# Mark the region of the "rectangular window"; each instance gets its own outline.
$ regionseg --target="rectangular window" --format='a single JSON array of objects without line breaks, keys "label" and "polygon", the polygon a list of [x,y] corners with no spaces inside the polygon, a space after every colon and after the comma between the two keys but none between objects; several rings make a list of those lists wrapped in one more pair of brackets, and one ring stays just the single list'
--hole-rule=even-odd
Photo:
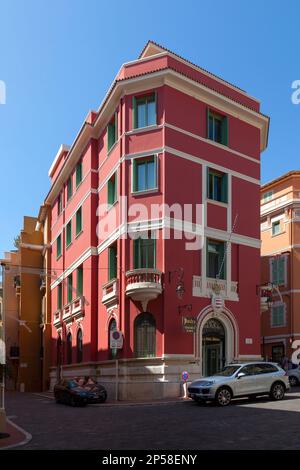
[{"label": "rectangular window", "polygon": [[69,201],[71,198],[73,194],[73,193],[72,176],[70,176],[67,182],[67,200]]},{"label": "rectangular window", "polygon": [[265,192],[262,196],[262,202],[265,203],[271,200],[272,200],[273,196],[273,191],[269,191]]},{"label": "rectangular window", "polygon": [[111,280],[117,278],[117,246],[115,245],[113,245],[109,247],[109,251],[108,252],[109,257],[108,264],[109,262],[108,271],[108,280]]},{"label": "rectangular window", "polygon": [[152,157],[133,159],[133,172],[132,176],[133,180],[133,192],[145,191],[155,189],[157,188],[157,156],[150,156]]},{"label": "rectangular window", "polygon": [[220,115],[208,109],[207,112],[207,137],[211,140],[220,143],[224,145],[228,145],[228,117]]},{"label": "rectangular window", "polygon": [[207,241],[207,278],[215,278],[219,277],[221,279],[226,279],[225,272],[226,274],[225,251],[225,242],[217,241],[209,239]]},{"label": "rectangular window", "polygon": [[207,170],[208,174],[207,175],[207,196],[209,199],[226,203],[228,202],[228,175],[209,168]]},{"label": "rectangular window", "polygon": [[107,127],[107,151],[109,152],[117,140],[118,138],[118,130],[117,111],[114,115],[113,119],[110,121]]},{"label": "rectangular window", "polygon": [[151,269],[156,267],[156,239],[150,238],[139,238],[134,241],[134,269],[148,268]]},{"label": "rectangular window", "polygon": [[72,223],[70,220],[66,227],[66,246],[69,246],[71,244],[72,240]]},{"label": "rectangular window", "polygon": [[272,223],[272,236],[274,236],[280,233],[280,221],[277,221]]},{"label": "rectangular window", "polygon": [[61,192],[58,196],[57,201],[57,215],[59,216],[61,214],[62,210],[62,196]]},{"label": "rectangular window", "polygon": [[284,326],[285,324],[285,313],[284,304],[278,304],[280,305],[276,305],[272,306],[271,313],[271,326],[273,327],[280,326]]},{"label": "rectangular window", "polygon": [[140,128],[149,126],[156,125],[157,118],[156,117],[156,92],[148,95],[139,97],[133,97],[133,129]]},{"label": "rectangular window", "polygon": [[276,285],[284,285],[286,284],[286,280],[285,271],[286,271],[285,266],[286,260],[285,256],[279,256],[271,259],[271,282]]},{"label": "rectangular window", "polygon": [[73,281],[72,274],[70,274],[67,279],[67,299],[68,303],[72,301],[73,295]]},{"label": "rectangular window", "polygon": [[81,266],[77,268],[77,296],[82,296],[83,294],[83,267]]},{"label": "rectangular window", "polygon": [[80,234],[82,230],[82,207],[81,207],[77,210],[76,215],[76,236]]},{"label": "rectangular window", "polygon": [[114,173],[108,181],[107,186],[107,199],[108,205],[112,205],[116,202],[117,198],[117,173]]},{"label": "rectangular window", "polygon": [[57,259],[61,256],[62,252],[62,246],[61,239],[61,235],[59,235],[56,240],[56,249]]},{"label": "rectangular window", "polygon": [[76,168],[76,187],[78,187],[82,181],[82,161],[81,161],[77,163]]},{"label": "rectangular window", "polygon": [[59,310],[62,309],[62,285],[61,282],[58,286],[57,291],[57,307]]}]

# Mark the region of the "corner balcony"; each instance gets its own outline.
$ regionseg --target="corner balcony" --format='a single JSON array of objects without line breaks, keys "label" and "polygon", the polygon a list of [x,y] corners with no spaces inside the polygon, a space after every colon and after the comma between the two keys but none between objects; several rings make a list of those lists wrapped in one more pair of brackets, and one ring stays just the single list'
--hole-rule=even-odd
[{"label": "corner balcony", "polygon": [[113,279],[108,282],[102,286],[102,302],[105,306],[110,307],[111,305],[115,305],[118,304],[119,300],[119,289],[118,291],[119,284],[118,279]]},{"label": "corner balcony", "polygon": [[59,309],[55,311],[53,315],[53,324],[56,329],[60,328],[62,324],[62,311]]},{"label": "corner balcony", "polygon": [[162,292],[162,275],[161,271],[154,269],[145,269],[137,269],[126,272],[126,295],[132,299],[132,300],[141,302],[144,311],[148,310],[147,309],[148,302],[157,298]]},{"label": "corner balcony", "polygon": [[211,297],[214,292],[216,292],[216,284],[219,291],[223,298],[233,301],[239,301],[238,292],[238,282],[234,281],[229,282],[225,280],[219,279],[218,280],[211,278],[203,278],[200,276],[193,276],[193,296],[198,297]]}]

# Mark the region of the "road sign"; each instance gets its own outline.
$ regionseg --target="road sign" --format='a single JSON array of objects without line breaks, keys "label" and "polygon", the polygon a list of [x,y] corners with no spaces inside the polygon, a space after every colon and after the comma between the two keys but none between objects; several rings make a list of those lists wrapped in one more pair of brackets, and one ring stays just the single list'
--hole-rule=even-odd
[{"label": "road sign", "polygon": [[123,347],[123,336],[122,332],[115,330],[116,331],[111,331],[110,336],[110,348],[113,349],[122,349]]},{"label": "road sign", "polygon": [[185,383],[189,378],[189,373],[187,371],[183,371],[182,374],[182,379]]},{"label": "road sign", "polygon": [[182,317],[182,325],[185,332],[194,333],[196,330],[197,325],[197,321],[196,318],[190,317]]}]

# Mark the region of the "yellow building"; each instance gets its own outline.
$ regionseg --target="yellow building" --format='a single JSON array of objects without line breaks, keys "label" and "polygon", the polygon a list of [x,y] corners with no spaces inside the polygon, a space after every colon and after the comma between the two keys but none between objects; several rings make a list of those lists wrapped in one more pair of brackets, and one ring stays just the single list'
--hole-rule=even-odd
[{"label": "yellow building", "polygon": [[45,247],[44,243],[43,224],[39,223],[37,218],[31,217],[24,217],[24,225],[20,235],[17,250],[7,253],[1,263],[5,266],[3,280],[3,310],[5,317],[6,357],[7,363],[7,388],[28,392],[39,391],[46,387],[46,376],[49,372],[44,370],[46,364],[44,348],[45,321],[43,317],[42,300],[44,296],[45,286],[43,274],[44,254]]}]

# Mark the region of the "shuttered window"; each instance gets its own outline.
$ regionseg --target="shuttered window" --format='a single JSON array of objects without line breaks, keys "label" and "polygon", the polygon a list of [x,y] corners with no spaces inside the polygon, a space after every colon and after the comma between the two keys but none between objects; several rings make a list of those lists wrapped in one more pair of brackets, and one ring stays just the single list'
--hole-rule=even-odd
[{"label": "shuttered window", "polygon": [[117,173],[114,173],[108,181],[107,184],[107,201],[109,206],[113,205],[116,202],[117,198]]},{"label": "shuttered window", "polygon": [[286,260],[285,256],[279,256],[271,259],[271,282],[276,285],[285,285],[286,283],[286,278],[285,273],[286,271],[285,266]]},{"label": "shuttered window", "polygon": [[77,296],[82,296],[83,294],[83,267],[81,266],[77,268]]},{"label": "shuttered window", "polygon": [[271,326],[273,327],[280,326],[284,326],[285,324],[285,308],[284,304],[280,304],[278,305],[272,306],[271,315]]},{"label": "shuttered window", "polygon": [[156,357],[156,323],[154,318],[152,314],[147,313],[143,313],[138,315],[134,323],[134,351],[135,357]]},{"label": "shuttered window", "polygon": [[71,244],[72,240],[72,223],[70,220],[66,227],[66,245],[67,247]]},{"label": "shuttered window", "polygon": [[77,163],[76,168],[76,187],[78,187],[82,181],[82,161],[81,161]]},{"label": "shuttered window", "polygon": [[145,239],[141,238],[137,238],[139,239],[134,240],[134,268],[136,269],[147,268],[151,269],[156,267],[156,240],[152,238]]},{"label": "shuttered window", "polygon": [[151,93],[151,94],[144,96],[133,97],[133,129],[146,127],[148,126],[155,125],[157,121],[156,112],[156,93]]},{"label": "shuttered window", "polygon": [[207,196],[209,199],[225,203],[229,202],[228,201],[228,175],[224,173],[219,172],[213,169],[207,168]]},{"label": "shuttered window", "polygon": [[220,115],[208,109],[207,112],[207,138],[213,141],[220,143],[224,145],[228,145],[228,117]]},{"label": "shuttered window", "polygon": [[113,245],[109,247],[108,252],[109,259],[108,260],[109,265],[108,268],[108,276],[109,280],[115,279],[117,276],[117,246],[115,245]]},{"label": "shuttered window", "polygon": [[150,157],[134,159],[132,163],[133,167],[132,176],[133,183],[132,186],[133,192],[146,191],[158,188],[157,187],[157,156],[150,156]]},{"label": "shuttered window", "polygon": [[81,207],[77,210],[76,215],[76,236],[77,236],[81,233],[82,229],[82,207]]},{"label": "shuttered window", "polygon": [[118,128],[117,111],[114,115],[113,119],[110,121],[107,127],[107,151],[109,152],[117,140],[118,138]]},{"label": "shuttered window", "polygon": [[67,200],[69,201],[71,198],[73,194],[73,189],[72,176],[70,176],[67,183]]},{"label": "shuttered window", "polygon": [[73,295],[73,279],[72,274],[70,274],[67,279],[67,299],[68,303],[72,301]]},{"label": "shuttered window", "polygon": [[57,259],[60,258],[60,257],[62,253],[62,248],[61,235],[59,235],[56,240],[56,249]]}]

